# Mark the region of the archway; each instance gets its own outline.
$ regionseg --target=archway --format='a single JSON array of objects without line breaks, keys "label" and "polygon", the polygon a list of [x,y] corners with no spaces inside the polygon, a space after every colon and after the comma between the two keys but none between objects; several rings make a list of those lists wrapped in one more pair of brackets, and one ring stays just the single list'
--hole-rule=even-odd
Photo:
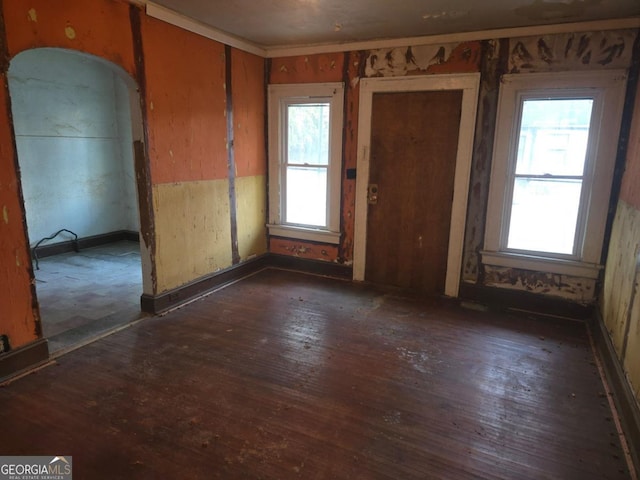
[{"label": "archway", "polygon": [[54,353],[70,349],[140,317],[139,299],[149,275],[143,271],[138,240],[140,228],[138,194],[136,184],[133,141],[143,140],[139,98],[135,81],[117,66],[100,58],[69,50],[42,48],[23,52],[12,59],[8,73],[14,128],[26,218],[44,336],[48,338],[50,351]]}]

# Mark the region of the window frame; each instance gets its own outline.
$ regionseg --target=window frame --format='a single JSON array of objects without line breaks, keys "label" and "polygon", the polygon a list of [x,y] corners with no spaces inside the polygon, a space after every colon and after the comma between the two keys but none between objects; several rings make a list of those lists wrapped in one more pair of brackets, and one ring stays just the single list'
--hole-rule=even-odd
[{"label": "window frame", "polygon": [[[335,244],[339,244],[341,235],[340,230],[341,178],[342,163],[344,84],[340,82],[332,83],[298,84],[276,84],[268,86],[269,192],[269,221],[267,225],[270,235]],[[329,103],[329,157],[327,169],[327,208],[326,227],[320,227],[286,223],[283,218],[286,204],[287,109],[290,104]]]},{"label": "window frame", "polygon": [[[597,278],[602,267],[600,263],[615,164],[625,91],[627,74],[623,69],[592,72],[559,72],[503,75],[500,89],[485,231],[484,250],[480,253],[484,264],[593,278]],[[517,152],[521,123],[522,105],[525,100],[555,98],[594,98],[579,209],[572,255],[511,249],[507,248]]]}]

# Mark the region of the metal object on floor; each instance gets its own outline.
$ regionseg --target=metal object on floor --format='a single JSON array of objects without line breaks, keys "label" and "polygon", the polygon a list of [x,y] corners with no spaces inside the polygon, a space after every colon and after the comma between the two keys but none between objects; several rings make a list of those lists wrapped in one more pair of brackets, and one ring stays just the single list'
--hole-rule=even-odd
[{"label": "metal object on floor", "polygon": [[40,245],[45,241],[51,240],[63,232],[66,232],[74,236],[73,242],[74,250],[75,252],[79,252],[78,239],[77,234],[67,229],[61,229],[53,235],[49,237],[46,237],[38,241],[32,250],[33,255],[35,262],[36,270],[39,270],[39,259],[37,254],[37,250]]}]

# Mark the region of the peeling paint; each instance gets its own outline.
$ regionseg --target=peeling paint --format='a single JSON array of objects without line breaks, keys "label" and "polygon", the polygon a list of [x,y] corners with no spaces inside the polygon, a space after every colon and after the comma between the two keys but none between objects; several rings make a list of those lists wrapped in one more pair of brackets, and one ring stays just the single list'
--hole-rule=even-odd
[{"label": "peeling paint", "polygon": [[32,22],[37,23],[37,13],[35,9],[33,8],[32,8],[28,10],[28,19]]},{"label": "peeling paint", "polygon": [[[31,268],[24,268],[24,265],[29,265],[29,248],[20,189],[17,155],[11,126],[13,122],[11,111],[6,70],[1,70],[0,75],[0,109],[4,118],[0,123],[0,202],[3,220],[0,237],[0,289],[3,293],[3,302],[0,302],[0,331],[10,338],[12,348],[18,348],[38,338],[41,333],[38,319],[33,272]],[[9,59],[6,42],[0,42],[0,58]],[[9,223],[9,212],[10,210],[13,217]],[[3,26],[0,26],[0,33],[4,33]]]},{"label": "peeling paint", "polygon": [[[381,49],[370,51],[365,61],[366,65],[364,73],[365,77],[394,76],[400,76],[417,73],[447,73],[477,71],[480,60],[480,42],[468,42],[460,44],[430,45],[423,45]],[[438,68],[447,65],[444,69]]]},{"label": "peeling paint", "polygon": [[462,277],[463,281],[473,283],[477,282],[481,276],[481,269],[479,251],[482,247],[483,242],[488,193],[490,171],[492,157],[500,80],[501,75],[506,73],[508,49],[508,40],[488,41],[482,43],[482,59],[480,67],[481,75],[479,98],[474,144],[472,168],[470,182],[470,200],[468,204],[463,255],[463,268]]},{"label": "peeling paint", "polygon": [[355,230],[354,220],[355,204],[355,180],[347,178],[347,170],[357,168],[357,141],[359,98],[359,79],[364,74],[363,69],[366,63],[366,52],[348,52],[345,60],[343,78],[343,82],[347,85],[344,126],[345,130],[343,150],[342,195],[342,222],[341,222],[343,234],[339,252],[339,262],[345,264],[351,264],[353,257],[353,250]]},{"label": "peeling paint", "polygon": [[278,254],[316,260],[320,260],[333,262],[337,262],[338,252],[337,246],[331,245],[319,245],[314,243],[275,237],[271,237],[269,241],[269,251]]},{"label": "peeling paint", "polygon": [[627,68],[631,60],[632,54],[632,47],[636,34],[636,30],[619,30],[617,31],[606,31],[562,34],[516,38],[510,40],[509,70],[511,73],[526,72],[573,70],[579,70],[599,68],[608,68],[612,69]]},{"label": "peeling paint", "polygon": [[586,278],[576,277],[504,267],[485,265],[484,285],[490,286],[558,297],[584,304],[592,304],[595,300],[595,280]]},{"label": "peeling paint", "polygon": [[454,47],[453,43],[445,46],[430,45],[413,47],[391,48],[372,50],[366,60],[365,76],[369,77],[386,76],[402,76],[411,71],[420,70],[426,70],[431,65],[443,62],[445,57],[449,55]]}]

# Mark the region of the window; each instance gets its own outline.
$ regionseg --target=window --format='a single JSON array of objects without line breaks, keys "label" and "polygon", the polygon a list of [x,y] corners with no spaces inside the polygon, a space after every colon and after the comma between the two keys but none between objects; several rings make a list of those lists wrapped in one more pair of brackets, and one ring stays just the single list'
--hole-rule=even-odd
[{"label": "window", "polygon": [[501,85],[485,238],[485,249],[482,253],[483,263],[538,271],[597,278],[617,147],[617,142],[625,90],[626,76],[622,71],[601,72],[505,75]]},{"label": "window", "polygon": [[339,226],[340,186],[342,143],[343,84],[320,84],[269,85],[269,169],[270,175],[269,196],[270,200],[269,231],[274,235],[339,244],[340,237]]}]

